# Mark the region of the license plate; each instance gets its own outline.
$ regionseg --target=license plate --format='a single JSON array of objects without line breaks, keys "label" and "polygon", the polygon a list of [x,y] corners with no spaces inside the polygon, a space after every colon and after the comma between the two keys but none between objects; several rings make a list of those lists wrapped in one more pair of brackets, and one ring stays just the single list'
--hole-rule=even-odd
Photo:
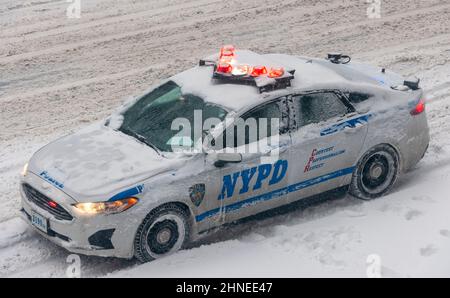
[{"label": "license plate", "polygon": [[46,233],[48,232],[48,221],[46,218],[39,214],[33,211],[32,212],[31,217],[31,221],[32,225],[36,227],[40,230]]}]

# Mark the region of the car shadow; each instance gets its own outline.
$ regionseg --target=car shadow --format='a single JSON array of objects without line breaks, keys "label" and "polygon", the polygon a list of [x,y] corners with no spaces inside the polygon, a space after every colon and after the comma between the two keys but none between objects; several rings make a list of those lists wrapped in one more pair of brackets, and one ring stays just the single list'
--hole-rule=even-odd
[{"label": "car shadow", "polygon": [[[294,225],[308,222],[317,218],[324,217],[352,206],[360,205],[364,202],[347,195],[347,186],[309,198],[300,200],[291,204],[258,214],[223,226],[211,232],[206,236],[200,240],[190,244],[186,249],[190,249],[225,241],[244,237],[256,231],[279,225]],[[130,269],[141,264],[140,262],[135,259],[130,260],[126,259],[97,257],[98,256],[84,256],[80,255],[82,277],[98,276],[102,276],[116,272],[125,269]],[[65,258],[70,254],[63,249],[53,244],[48,244],[54,246],[53,249],[58,251],[58,258],[62,258],[61,262],[65,262]]]},{"label": "car shadow", "polygon": [[211,231],[211,233],[200,240],[190,245],[189,248],[193,248],[201,246],[234,239],[239,238],[264,229],[278,225],[283,225],[290,226],[308,222],[320,218],[325,217],[340,211],[363,204],[363,201],[347,195],[347,191],[348,187],[342,187],[313,197],[302,199],[296,202],[268,211],[225,225],[217,229]]}]

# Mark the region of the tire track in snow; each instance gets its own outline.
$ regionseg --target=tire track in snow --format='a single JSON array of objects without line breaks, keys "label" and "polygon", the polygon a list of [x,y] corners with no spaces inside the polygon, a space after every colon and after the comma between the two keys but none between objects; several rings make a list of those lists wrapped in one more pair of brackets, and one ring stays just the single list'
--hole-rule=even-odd
[{"label": "tire track in snow", "polygon": [[[204,8],[211,5],[215,5],[224,2],[219,0],[199,0],[197,1],[193,1],[162,7],[126,14],[108,17],[103,19],[99,19],[89,20],[86,22],[60,27],[48,29],[41,31],[37,31],[26,34],[26,40],[28,41],[44,37],[49,37],[53,35],[63,34],[75,31],[82,30],[91,29],[92,27],[105,26],[117,23],[120,23],[128,21],[135,21],[139,19],[157,16],[163,14],[168,14],[182,10],[183,11],[189,9]],[[3,30],[1,37],[3,42],[8,43],[23,42],[24,37],[17,37],[20,31],[25,31],[30,27],[36,27],[36,23],[30,26],[25,26],[26,29],[19,27],[12,29],[8,33],[8,30]]]},{"label": "tire track in snow", "polygon": [[35,97],[43,94],[56,92],[67,89],[75,88],[80,86],[93,84],[109,80],[118,80],[125,77],[144,73],[148,71],[157,69],[163,67],[160,65],[152,65],[152,66],[115,73],[76,81],[59,84],[49,87],[37,89],[33,89],[32,91],[19,93],[21,94],[8,96],[0,98],[0,102],[14,101],[18,98]]},{"label": "tire track in snow", "polygon": [[[166,40],[170,40],[172,38],[176,37],[177,40],[182,40],[183,37],[183,33],[179,33],[166,38]],[[170,47],[170,43],[166,42],[164,42],[164,38],[160,39],[163,43]],[[341,26],[339,30],[343,30],[348,27],[343,27]],[[10,96],[6,98],[9,99],[14,98],[14,96]],[[272,34],[275,35],[275,33],[269,31],[268,34]],[[31,91],[27,93],[31,95],[33,91]],[[378,24],[379,26],[379,23],[373,23],[374,26]],[[20,96],[22,96],[23,92],[20,92]],[[436,8],[436,7],[432,7],[434,11]],[[158,46],[153,46],[154,48],[158,48]],[[66,85],[70,86],[70,82]],[[406,12],[410,14],[413,12]],[[61,88],[54,88],[57,89],[63,89]],[[406,14],[407,13],[403,13],[402,15]],[[316,28],[319,28],[317,25]],[[129,37],[128,35],[127,39]],[[334,29],[337,30],[339,29]],[[11,56],[14,57],[16,56]],[[440,5],[439,7],[441,7]],[[305,13],[307,13],[306,11]],[[366,22],[365,20],[364,22]],[[263,38],[265,38],[264,36]],[[292,35],[292,32],[291,33]],[[38,91],[39,93],[39,90]]]},{"label": "tire track in snow", "polygon": [[[18,88],[16,97],[0,98],[1,103],[8,101],[12,104],[33,107],[25,110],[15,109],[3,114],[4,104],[0,109],[1,115],[12,121],[25,120],[36,117],[49,119],[40,126],[21,131],[24,126],[15,125],[16,133],[12,128],[7,132],[1,131],[1,139],[11,145],[5,154],[2,146],[0,154],[0,165],[2,182],[7,181],[8,187],[2,189],[0,197],[1,220],[9,219],[0,223],[0,235],[4,235],[3,240],[0,236],[0,276],[34,276],[38,275],[57,276],[64,276],[66,266],[65,259],[69,253],[42,238],[15,218],[4,217],[4,210],[12,210],[12,206],[18,202],[17,193],[17,182],[13,173],[18,172],[22,163],[27,157],[28,151],[20,150],[24,143],[17,137],[22,134],[37,135],[27,142],[35,143],[46,143],[69,128],[74,129],[79,125],[72,117],[74,111],[59,111],[53,116],[39,97],[56,93],[62,93],[62,99],[66,100],[74,95],[85,101],[92,89],[87,88],[80,91],[79,87],[99,84],[109,80],[117,82],[123,80],[124,76],[139,77],[147,68],[127,69],[124,62],[118,68],[106,69],[100,77],[86,78],[76,76],[49,87],[40,86],[28,91]],[[331,203],[317,209],[305,212],[310,215],[303,219],[297,218],[302,212],[279,217],[237,228],[215,239],[211,239],[211,243],[236,238],[237,233],[243,241],[258,241],[258,237],[252,239],[251,227],[256,225],[256,231],[262,238],[269,237],[279,229],[287,229],[292,224],[311,221],[318,218],[328,216],[336,205],[343,210],[355,209],[355,214],[360,214],[354,202]],[[450,48],[442,40],[449,40],[448,34],[441,34],[430,38],[411,41],[401,36],[396,45],[384,42],[390,37],[376,36],[371,46],[382,49],[360,53],[366,60],[375,61],[381,56],[386,59],[392,59],[394,68],[402,63],[396,60],[396,55],[412,47],[428,50],[424,54],[431,55],[430,68],[434,69],[439,62],[434,57],[437,48],[444,50]],[[266,40],[269,44],[272,39],[279,39],[308,30],[321,31],[320,17],[318,23],[312,23],[297,30],[283,32],[284,29],[275,28],[265,31],[265,37],[247,28],[251,21],[242,22],[238,24],[226,23],[223,33],[234,31],[240,35],[240,40],[245,41],[246,45],[259,44]],[[449,118],[437,103],[442,99],[449,98],[450,88],[445,82],[432,82],[427,85],[434,97],[428,107],[429,115],[434,118],[430,120],[434,139],[444,140],[447,135],[442,132],[436,132],[439,127],[450,122],[445,119]],[[135,266],[134,262],[121,260],[90,257],[82,257],[84,276],[97,276]],[[177,53],[181,47],[176,43],[182,43],[184,47],[195,53],[201,53],[198,41],[188,41],[181,31],[167,37],[157,37],[153,42],[166,50],[168,54],[180,60],[187,58]],[[314,245],[331,245],[330,241],[343,235],[338,231],[334,233],[330,228],[329,233],[313,235],[298,235],[313,240],[304,251],[332,266],[336,260],[318,250],[314,251]],[[105,43],[87,45],[85,55],[92,54],[90,63],[100,56],[91,50],[97,47],[116,53],[114,47],[128,40],[131,36],[138,42],[145,42],[142,37],[134,35],[135,31],[131,31],[130,37],[125,36],[123,40],[108,39]],[[228,14],[218,14],[200,24],[207,32],[220,33],[220,30],[214,31],[211,25],[212,21],[236,15],[239,11],[230,10]],[[448,165],[448,161],[441,158],[436,161],[429,157],[421,164],[421,171],[425,174],[436,170],[435,162],[444,166]],[[392,20],[400,22],[402,18],[418,15],[425,11],[430,14],[439,14],[440,9],[435,8],[403,12],[398,20],[391,16]],[[335,38],[347,38],[346,31],[356,25],[352,23],[334,28]],[[313,45],[316,39],[306,40],[307,35],[303,41],[300,37],[295,39],[291,49]],[[221,39],[218,34],[202,41],[201,46],[215,47],[215,42]],[[317,6],[309,11],[312,15],[327,13],[335,8]],[[440,69],[435,72],[424,72],[425,79],[448,72],[444,69]],[[12,198],[13,204],[4,209],[4,200]],[[360,26],[372,26],[372,21],[362,20]],[[293,11],[281,11],[281,16],[293,16]],[[27,96],[27,100],[20,101],[18,97],[21,92]],[[179,31],[184,25],[172,24],[174,30]],[[175,66],[166,62],[163,66],[173,70]],[[373,27],[383,26],[381,21],[374,21]],[[6,63],[8,67],[12,63],[20,63],[21,59],[14,60]],[[10,162],[5,160],[18,155],[18,159]],[[361,13],[350,8],[348,14]],[[422,19],[417,27],[428,24]],[[31,55],[29,59],[41,58],[40,55]],[[192,20],[186,20],[186,26],[192,26]],[[98,109],[103,113],[107,113],[104,106]],[[214,251],[214,243],[211,247],[201,248]],[[352,237],[348,239],[344,237],[347,242],[355,241]],[[158,32],[166,32],[162,25]],[[114,91],[105,92],[106,97]],[[414,32],[421,28],[410,28]],[[126,49],[130,49],[132,45],[126,45]],[[81,31],[92,27],[80,28]],[[360,29],[355,29],[357,33],[361,33]],[[332,47],[337,41],[332,40]],[[75,112],[80,112],[74,105]],[[39,96],[33,95],[36,90]],[[58,54],[57,50],[50,54]],[[156,44],[152,49],[158,49]],[[412,70],[418,70],[415,65]],[[324,44],[320,47],[330,46]],[[291,20],[291,25],[296,23]],[[134,86],[139,85],[134,81]],[[221,6],[217,10],[225,8]],[[324,237],[313,237],[318,235]],[[243,14],[248,12],[243,10]],[[9,173],[6,177],[5,172]]]},{"label": "tire track in snow", "polygon": [[[37,56],[48,55],[80,48],[113,41],[118,41],[122,39],[126,39],[143,34],[155,33],[162,30],[179,29],[185,27],[193,26],[198,23],[205,23],[234,16],[236,13],[235,11],[230,11],[223,13],[217,12],[209,15],[186,20],[153,26],[152,28],[143,29],[139,29],[123,33],[116,33],[101,37],[74,43],[54,46],[43,50],[41,50],[13,55],[5,57],[0,57],[0,64],[14,63],[19,61],[33,58]],[[251,12],[256,12],[260,10],[260,7],[253,7],[251,8],[239,10],[237,13]],[[343,4],[336,4],[331,6],[327,6],[324,10],[331,10],[336,7],[341,7]],[[265,11],[271,8],[275,8],[280,4],[273,4],[264,6]],[[309,13],[317,13],[317,11],[321,11],[325,8],[319,8],[317,9],[311,9]],[[253,21],[251,20],[246,20],[250,25]],[[305,14],[309,11],[305,10]]]}]

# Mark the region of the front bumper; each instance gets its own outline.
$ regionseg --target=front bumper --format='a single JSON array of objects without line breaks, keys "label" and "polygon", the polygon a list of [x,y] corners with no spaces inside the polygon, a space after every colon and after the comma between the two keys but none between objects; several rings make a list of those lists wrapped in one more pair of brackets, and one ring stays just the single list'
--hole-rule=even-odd
[{"label": "front bumper", "polygon": [[[73,253],[107,257],[133,258],[133,242],[136,231],[140,223],[130,212],[133,208],[122,213],[118,214],[89,216],[89,217],[77,215],[72,204],[75,202],[63,192],[55,187],[46,185],[41,178],[29,172],[22,182],[27,184],[59,204],[73,216],[73,220],[64,220],[56,219],[55,216],[34,202],[28,199],[22,186],[20,188],[22,206],[21,213],[21,217],[35,229],[40,234],[54,243],[64,248]],[[47,219],[48,228],[47,232],[42,231],[31,224],[31,214],[35,212]]]}]

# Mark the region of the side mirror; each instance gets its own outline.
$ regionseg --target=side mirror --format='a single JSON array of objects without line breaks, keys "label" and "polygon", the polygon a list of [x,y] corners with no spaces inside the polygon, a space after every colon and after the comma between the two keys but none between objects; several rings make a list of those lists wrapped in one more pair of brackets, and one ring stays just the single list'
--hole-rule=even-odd
[{"label": "side mirror", "polygon": [[230,163],[238,163],[242,162],[242,155],[239,153],[218,153],[214,165],[219,168],[224,166],[225,164]]}]

